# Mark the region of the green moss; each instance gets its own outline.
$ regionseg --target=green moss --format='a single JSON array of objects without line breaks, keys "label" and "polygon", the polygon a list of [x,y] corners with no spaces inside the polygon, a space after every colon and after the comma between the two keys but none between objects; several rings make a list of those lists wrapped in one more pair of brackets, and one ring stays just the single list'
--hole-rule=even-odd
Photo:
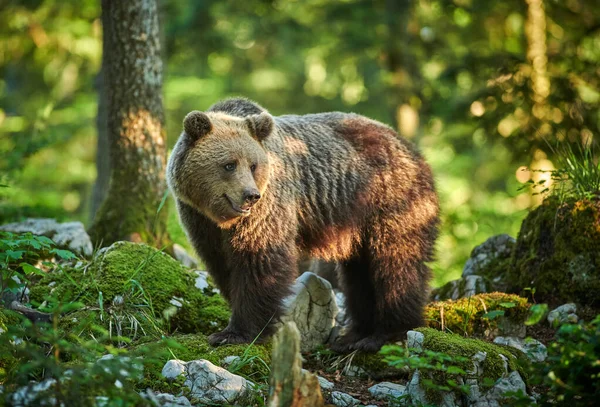
[{"label": "green moss", "polygon": [[600,290],[600,219],[600,200],[578,200],[571,199],[561,202],[556,196],[546,200],[539,207],[532,211],[522,223],[508,276],[511,291],[522,292],[526,288],[535,288],[535,300],[556,303],[572,301],[588,305],[598,305],[598,298],[597,294]]},{"label": "green moss", "polygon": [[[106,313],[102,321],[108,330],[110,323],[119,320],[158,333],[163,329],[169,332],[196,332],[211,333],[223,329],[227,324],[230,313],[225,300],[219,295],[214,293],[212,285],[201,291],[194,286],[197,275],[166,254],[146,245],[126,242],[119,242],[114,244],[106,251],[97,255],[92,262],[83,267],[66,269],[62,272],[50,273],[31,289],[32,302],[41,302],[52,292],[52,296],[64,300],[78,300],[97,313]],[[172,303],[173,298],[181,304],[180,308]]]},{"label": "green moss", "polygon": [[[266,383],[269,373],[269,368],[271,357],[271,344],[237,345],[230,345],[215,347],[208,344],[206,336],[199,334],[194,335],[181,335],[170,338],[169,357],[164,358],[161,366],[154,370],[149,370],[145,372],[143,381],[137,386],[141,389],[150,388],[156,391],[162,391],[173,390],[173,382],[162,377],[161,372],[163,365],[170,359],[177,359],[185,361],[204,359],[220,367],[224,358],[228,356],[240,356],[240,361],[237,365],[233,364],[226,368],[234,373],[245,377],[256,383]],[[174,383],[177,388],[181,383]]]},{"label": "green moss", "polygon": [[[19,362],[12,354],[12,346],[4,339],[8,339],[5,336],[0,342],[0,383],[4,383],[6,378],[15,368],[19,366]],[[8,330],[10,326],[16,325],[21,323],[21,317],[15,312],[0,307],[0,335],[4,335]]]},{"label": "green moss", "polygon": [[480,268],[480,275],[484,280],[486,287],[488,291],[499,291],[504,292],[507,288],[507,277],[508,273],[511,268],[512,261],[512,257],[497,257],[490,260],[485,266]]},{"label": "green moss", "polygon": [[523,324],[528,315],[529,305],[526,299],[513,294],[497,293],[485,293],[466,298],[462,298],[455,301],[451,300],[431,303],[426,306],[425,311],[426,326],[440,330],[444,330],[469,336],[474,335],[488,337],[500,332],[505,332],[512,328]]},{"label": "green moss", "polygon": [[[505,346],[498,345],[475,339],[465,338],[459,335],[446,333],[430,328],[420,328],[415,330],[421,332],[424,336],[423,348],[431,351],[443,353],[455,357],[459,356],[468,359],[464,361],[458,361],[453,364],[467,372],[473,369],[472,357],[478,352],[486,352],[486,357],[482,364],[483,371],[481,375],[480,385],[485,388],[487,383],[492,384],[500,378],[504,376],[504,362],[500,355],[506,357],[508,361],[508,372],[517,370],[526,382],[527,378],[525,368],[527,361],[526,356],[519,350]],[[430,375],[433,381],[439,385],[445,385],[447,378],[444,372],[436,371]],[[434,400],[439,397],[439,393],[427,392],[428,400]]]}]

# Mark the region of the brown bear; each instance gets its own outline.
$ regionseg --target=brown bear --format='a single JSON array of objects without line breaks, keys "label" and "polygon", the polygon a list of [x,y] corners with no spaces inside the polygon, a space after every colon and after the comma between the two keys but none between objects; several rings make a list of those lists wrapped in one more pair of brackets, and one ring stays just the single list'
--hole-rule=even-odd
[{"label": "brown bear", "polygon": [[267,337],[282,311],[282,299],[288,295],[295,277],[300,253],[340,263],[340,278],[351,322],[347,333],[331,346],[338,351],[377,351],[384,342],[401,338],[407,330],[423,324],[422,311],[427,298],[430,271],[425,262],[431,260],[439,222],[438,200],[430,168],[412,144],[401,138],[389,126],[359,115],[336,112],[319,114],[273,116],[257,104],[242,97],[216,103],[206,112],[193,111],[185,117],[182,132],[169,160],[167,172],[168,184],[175,197],[180,218],[187,235],[232,309],[232,316],[226,329],[209,337],[212,345],[243,343]]}]

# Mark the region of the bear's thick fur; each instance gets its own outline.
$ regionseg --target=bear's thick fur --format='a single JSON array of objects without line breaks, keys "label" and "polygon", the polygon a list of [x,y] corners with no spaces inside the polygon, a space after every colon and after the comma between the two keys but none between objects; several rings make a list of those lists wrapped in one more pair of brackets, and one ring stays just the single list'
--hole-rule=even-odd
[{"label": "bear's thick fur", "polygon": [[189,238],[231,307],[232,316],[227,329],[208,338],[212,344],[244,343],[271,334],[271,327],[281,314],[281,304],[297,274],[297,263],[300,252],[340,264],[340,277],[351,321],[350,330],[332,347],[339,351],[377,351],[384,342],[402,337],[406,331],[423,323],[422,311],[428,295],[429,270],[425,263],[431,259],[439,220],[438,201],[430,168],[415,148],[386,125],[356,114],[330,113],[273,117],[262,107],[246,99],[236,98],[217,103],[204,113],[195,111],[186,116],[182,133],[168,162],[168,184],[176,199],[181,221]]}]

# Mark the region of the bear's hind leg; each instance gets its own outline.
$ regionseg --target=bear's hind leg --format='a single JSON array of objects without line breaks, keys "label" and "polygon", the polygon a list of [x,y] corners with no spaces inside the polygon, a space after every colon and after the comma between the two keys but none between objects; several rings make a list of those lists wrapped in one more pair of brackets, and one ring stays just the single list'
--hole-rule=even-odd
[{"label": "bear's hind leg", "polygon": [[364,338],[369,337],[374,333],[376,328],[374,318],[376,300],[375,299],[375,292],[372,279],[369,275],[369,265],[365,254],[364,253],[342,263],[338,275],[346,300],[346,310],[350,318],[350,325],[348,331],[331,345],[331,349],[340,353],[347,353],[353,350],[354,345]]},{"label": "bear's hind leg", "polygon": [[412,229],[395,227],[400,223],[385,221],[375,222],[364,244],[365,249],[360,261],[349,262],[345,268],[343,278],[345,288],[347,308],[352,321],[350,332],[332,346],[333,350],[340,352],[358,351],[377,352],[385,342],[403,339],[407,331],[424,324],[423,312],[429,293],[428,286],[430,271],[425,262],[430,260],[437,223],[437,218],[432,218],[429,222]]}]

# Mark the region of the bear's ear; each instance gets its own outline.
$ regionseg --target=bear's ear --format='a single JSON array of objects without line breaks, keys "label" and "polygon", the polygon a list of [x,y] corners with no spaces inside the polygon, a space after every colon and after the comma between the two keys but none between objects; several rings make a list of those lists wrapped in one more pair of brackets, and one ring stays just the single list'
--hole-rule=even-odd
[{"label": "bear's ear", "polygon": [[260,141],[262,141],[272,133],[274,128],[274,122],[272,117],[268,112],[263,112],[259,114],[247,117],[246,119],[251,135]]},{"label": "bear's ear", "polygon": [[209,118],[205,113],[198,111],[193,111],[188,113],[184,119],[183,124],[185,133],[190,136],[193,140],[197,140],[208,133],[212,130],[212,125]]}]

